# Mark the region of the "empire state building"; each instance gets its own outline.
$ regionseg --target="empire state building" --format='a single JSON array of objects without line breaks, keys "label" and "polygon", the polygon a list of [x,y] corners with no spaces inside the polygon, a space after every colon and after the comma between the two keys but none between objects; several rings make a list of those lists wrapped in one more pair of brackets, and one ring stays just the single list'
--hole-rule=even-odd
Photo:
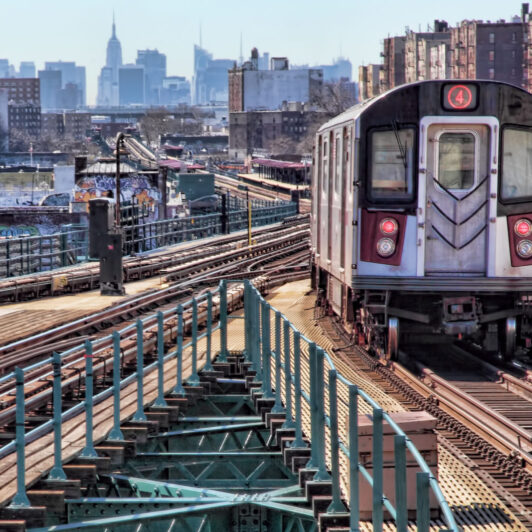
[{"label": "empire state building", "polygon": [[122,64],[122,52],[120,42],[116,36],[116,28],[113,14],[112,35],[107,44],[106,65],[102,67],[100,75],[98,79],[98,92],[97,105],[107,107],[118,106],[119,102],[118,94],[118,81],[119,69]]}]

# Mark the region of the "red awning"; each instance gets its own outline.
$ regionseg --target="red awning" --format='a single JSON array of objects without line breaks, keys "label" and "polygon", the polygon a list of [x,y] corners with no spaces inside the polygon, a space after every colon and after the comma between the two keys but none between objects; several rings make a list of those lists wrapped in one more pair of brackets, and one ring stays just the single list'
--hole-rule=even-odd
[{"label": "red awning", "polygon": [[159,166],[166,167],[176,170],[179,170],[186,167],[186,165],[182,162],[178,160],[172,159],[165,159],[167,160],[163,160],[159,161]]}]

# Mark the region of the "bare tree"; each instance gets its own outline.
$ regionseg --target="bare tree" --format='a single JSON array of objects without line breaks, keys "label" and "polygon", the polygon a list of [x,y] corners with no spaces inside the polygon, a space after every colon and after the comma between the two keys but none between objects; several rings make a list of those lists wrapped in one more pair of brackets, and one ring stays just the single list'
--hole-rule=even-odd
[{"label": "bare tree", "polygon": [[9,131],[9,151],[22,152],[30,150],[30,145],[34,139],[28,133],[24,131],[19,129],[14,128]]},{"label": "bare tree", "polygon": [[346,79],[334,82],[324,82],[321,93],[312,103],[318,109],[326,113],[330,119],[331,118],[345,111],[356,103],[356,96],[354,92],[354,85]]},{"label": "bare tree", "polygon": [[6,129],[1,126],[0,127],[0,151],[6,151],[8,150],[9,142],[9,137],[7,129]]},{"label": "bare tree", "polygon": [[169,125],[168,123],[169,119],[169,115],[167,109],[149,109],[140,121],[140,131],[146,140],[148,145],[158,142],[159,136],[167,132]]}]

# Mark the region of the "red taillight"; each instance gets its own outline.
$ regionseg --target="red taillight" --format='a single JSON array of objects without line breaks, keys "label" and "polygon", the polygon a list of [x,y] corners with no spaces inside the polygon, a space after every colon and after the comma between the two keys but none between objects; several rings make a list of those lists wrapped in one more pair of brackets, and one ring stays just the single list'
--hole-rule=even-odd
[{"label": "red taillight", "polygon": [[519,219],[514,225],[514,230],[515,232],[518,236],[523,237],[529,236],[532,232],[532,224],[529,220],[525,219]]},{"label": "red taillight", "polygon": [[380,223],[380,230],[383,234],[390,235],[394,234],[397,232],[398,228],[398,224],[396,220],[392,218],[384,218]]}]

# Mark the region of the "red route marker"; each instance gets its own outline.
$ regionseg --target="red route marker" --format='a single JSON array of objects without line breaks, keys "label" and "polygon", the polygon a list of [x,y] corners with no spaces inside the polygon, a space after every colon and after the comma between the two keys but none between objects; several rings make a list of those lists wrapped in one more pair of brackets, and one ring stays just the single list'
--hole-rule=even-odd
[{"label": "red route marker", "polygon": [[472,102],[473,96],[470,88],[464,85],[454,85],[449,91],[447,95],[447,101],[450,106],[454,109],[467,109]]}]

